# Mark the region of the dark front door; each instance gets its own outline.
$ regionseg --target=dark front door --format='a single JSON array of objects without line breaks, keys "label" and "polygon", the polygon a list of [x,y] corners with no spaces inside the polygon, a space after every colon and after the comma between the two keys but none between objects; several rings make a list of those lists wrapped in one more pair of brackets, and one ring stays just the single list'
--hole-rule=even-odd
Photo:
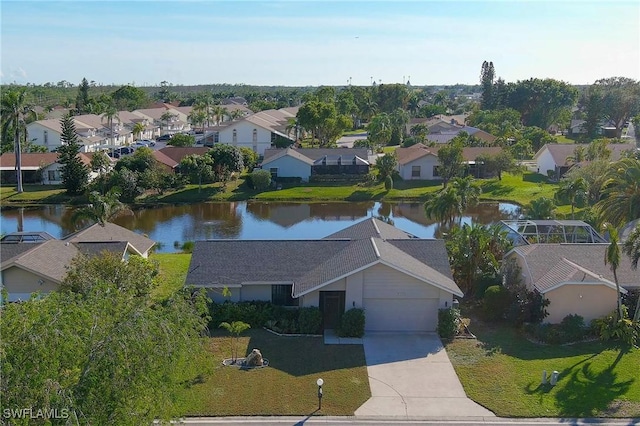
[{"label": "dark front door", "polygon": [[340,318],[345,308],[345,291],[320,291],[320,298],[319,302],[321,311],[323,316],[323,329],[336,329],[338,326]]}]

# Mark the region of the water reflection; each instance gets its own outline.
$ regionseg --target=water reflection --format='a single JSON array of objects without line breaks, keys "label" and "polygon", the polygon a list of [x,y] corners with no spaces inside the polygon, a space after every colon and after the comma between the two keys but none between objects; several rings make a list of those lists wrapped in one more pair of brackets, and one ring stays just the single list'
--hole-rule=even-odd
[{"label": "water reflection", "polygon": [[[161,251],[173,251],[175,242],[181,244],[186,241],[210,239],[317,239],[338,231],[366,217],[377,217],[419,237],[426,238],[441,237],[446,230],[439,224],[425,217],[423,205],[414,203],[387,203],[371,202],[349,203],[305,203],[225,202],[221,203],[205,203],[186,205],[166,205],[136,210],[133,215],[119,217],[113,221],[122,226],[144,234],[161,243]],[[4,234],[17,231],[45,231],[60,239],[75,230],[71,220],[74,208],[60,205],[51,205],[32,208],[1,210],[0,231]],[[466,212],[461,219],[461,223],[489,223],[503,219],[514,218],[519,214],[518,206],[506,203],[483,203]]]}]

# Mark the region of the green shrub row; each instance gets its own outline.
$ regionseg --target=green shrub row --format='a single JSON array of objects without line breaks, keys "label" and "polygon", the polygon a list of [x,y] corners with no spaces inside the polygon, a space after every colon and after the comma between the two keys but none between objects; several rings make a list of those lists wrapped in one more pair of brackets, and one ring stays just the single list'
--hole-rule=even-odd
[{"label": "green shrub row", "polygon": [[344,313],[341,318],[337,333],[341,337],[349,337],[360,338],[364,335],[365,323],[365,314],[364,309],[358,308],[352,308]]},{"label": "green shrub row", "polygon": [[222,322],[228,322],[241,321],[250,324],[253,329],[265,326],[277,332],[284,333],[316,334],[321,331],[322,317],[320,310],[316,307],[294,308],[287,308],[275,305],[267,301],[250,301],[236,302],[226,301],[222,303],[212,302],[210,306],[210,327],[215,328]]},{"label": "green shrub row", "polygon": [[529,336],[538,341],[550,344],[561,344],[577,342],[594,335],[593,328],[586,326],[584,320],[580,315],[568,315],[558,324],[551,324],[547,323],[543,324],[525,324],[525,331]]}]

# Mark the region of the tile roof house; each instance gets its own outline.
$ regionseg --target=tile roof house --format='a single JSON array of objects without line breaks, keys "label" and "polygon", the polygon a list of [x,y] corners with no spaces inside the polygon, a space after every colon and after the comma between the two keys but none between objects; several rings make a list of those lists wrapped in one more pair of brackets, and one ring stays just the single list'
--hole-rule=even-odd
[{"label": "tile roof house", "polygon": [[[396,149],[396,153],[398,161],[397,169],[402,179],[407,180],[415,179],[418,180],[427,180],[440,179],[437,172],[438,162],[437,153],[441,146],[428,147],[422,144],[416,144],[409,147]],[[493,156],[501,152],[503,148],[497,147],[465,147],[462,154],[464,162],[469,165],[474,165],[477,157],[481,155],[486,155]]]},{"label": "tile roof house", "polygon": [[289,109],[273,110],[273,109],[259,112],[239,120],[230,122],[227,126],[221,127],[218,133],[218,142],[240,147],[247,147],[252,149],[260,155],[264,155],[265,150],[271,148],[278,138],[287,140],[292,143],[296,142],[286,129],[289,125],[289,120],[296,117]]},{"label": "tile roof house", "polygon": [[[589,145],[567,144],[546,144],[534,155],[533,160],[537,163],[538,173],[546,175],[552,170],[558,179],[572,166],[567,162],[567,158],[573,155],[576,147],[581,146],[586,149]],[[624,152],[637,149],[634,143],[628,144],[608,144],[607,147],[611,152],[610,160],[615,161],[619,160]]]},{"label": "tile roof house", "polygon": [[26,300],[34,293],[47,293],[56,290],[66,275],[68,266],[78,255],[97,256],[106,251],[122,256],[123,260],[132,255],[148,256],[149,251],[156,242],[112,223],[108,223],[103,227],[96,224],[72,234],[61,240],[56,239],[45,233],[19,233],[6,235],[0,242],[0,272],[2,288],[8,292],[8,301]]},{"label": "tile roof house", "polygon": [[[23,176],[24,183],[51,184],[62,184],[61,169],[62,165],[58,161],[58,153],[51,152],[49,153],[22,153],[21,160],[21,168]],[[4,183],[14,183],[16,180],[16,162],[14,153],[5,153],[0,156],[0,180]],[[83,164],[89,167],[93,153],[79,153],[78,155]],[[90,172],[89,178],[90,180],[96,177],[98,173]]]},{"label": "tile roof house", "polygon": [[353,307],[364,308],[366,318],[365,331],[436,331],[438,309],[451,306],[454,297],[463,295],[452,277],[444,242],[440,240],[418,239],[375,218],[370,218],[320,240],[288,240],[284,241],[220,240],[196,241],[185,285],[208,288],[213,299],[222,303],[221,290],[225,287],[231,291],[231,301],[264,300],[287,306],[318,306],[322,312],[325,329],[335,328],[342,313]]},{"label": "tile roof house", "polygon": [[[617,306],[617,295],[614,277],[609,265],[605,265],[604,260],[608,243],[576,244],[535,244],[518,246],[505,255],[505,259],[514,258],[522,272],[523,283],[531,290],[537,291],[550,301],[547,310],[549,314],[545,321],[558,324],[568,314],[579,314],[587,322],[612,312]],[[632,270],[628,256],[621,256],[620,265],[617,271],[621,292],[626,293],[631,288],[640,288],[640,272]]]},{"label": "tile roof house", "polygon": [[154,150],[152,154],[156,161],[168,170],[175,171],[181,161],[185,156],[192,155],[204,155],[211,149],[206,147],[178,147],[168,146],[158,150]]},{"label": "tile roof house", "polygon": [[297,177],[306,182],[313,175],[339,175],[343,174],[362,175],[368,173],[370,165],[368,161],[367,150],[358,148],[333,148],[325,149],[317,148],[303,149],[290,147],[283,149],[265,149],[264,159],[261,165],[262,169],[271,171],[273,177]]}]

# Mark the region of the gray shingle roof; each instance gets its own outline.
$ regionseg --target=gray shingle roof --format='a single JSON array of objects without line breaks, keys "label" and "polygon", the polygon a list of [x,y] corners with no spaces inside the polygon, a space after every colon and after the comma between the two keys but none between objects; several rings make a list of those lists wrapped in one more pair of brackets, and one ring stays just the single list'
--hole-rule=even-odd
[{"label": "gray shingle roof", "polygon": [[[594,277],[601,276],[610,282],[614,282],[614,277],[609,265],[605,265],[604,260],[607,244],[535,244],[517,247],[511,250],[524,258],[534,285],[539,291],[543,292],[561,282],[569,280],[587,281],[594,282]],[[632,270],[630,259],[622,254],[617,272],[620,285],[624,287],[631,287],[640,286],[640,272]],[[581,268],[591,273],[583,272]]]},{"label": "gray shingle roof", "polygon": [[42,243],[24,243],[2,242],[0,245],[0,258],[3,266],[11,262],[15,258],[20,256],[29,251],[34,249]]},{"label": "gray shingle roof", "polygon": [[367,218],[359,222],[324,238],[325,239],[366,239],[371,238],[394,239],[402,239],[417,238],[417,237],[402,230],[386,223],[376,218]]},{"label": "gray shingle roof", "polygon": [[67,272],[67,267],[73,258],[79,254],[78,249],[73,245],[60,240],[53,239],[38,245],[33,249],[23,253],[9,262],[3,262],[3,269],[8,266],[13,265],[51,279],[56,282],[62,281]]},{"label": "gray shingle roof", "polygon": [[79,252],[87,256],[93,257],[99,255],[104,252],[109,252],[114,253],[120,256],[123,256],[129,245],[129,243],[125,241],[110,241],[108,242],[80,242],[74,243]]},{"label": "gray shingle roof", "polygon": [[72,243],[83,242],[109,242],[114,241],[118,242],[127,241],[139,254],[143,254],[152,248],[156,244],[153,240],[113,223],[108,222],[103,226],[96,224],[92,225],[86,228],[64,238],[64,241],[68,241]]},{"label": "gray shingle roof", "polygon": [[444,240],[430,239],[401,239],[403,240],[394,239],[385,241],[416,259],[428,265],[449,279],[453,279],[452,273]]}]

